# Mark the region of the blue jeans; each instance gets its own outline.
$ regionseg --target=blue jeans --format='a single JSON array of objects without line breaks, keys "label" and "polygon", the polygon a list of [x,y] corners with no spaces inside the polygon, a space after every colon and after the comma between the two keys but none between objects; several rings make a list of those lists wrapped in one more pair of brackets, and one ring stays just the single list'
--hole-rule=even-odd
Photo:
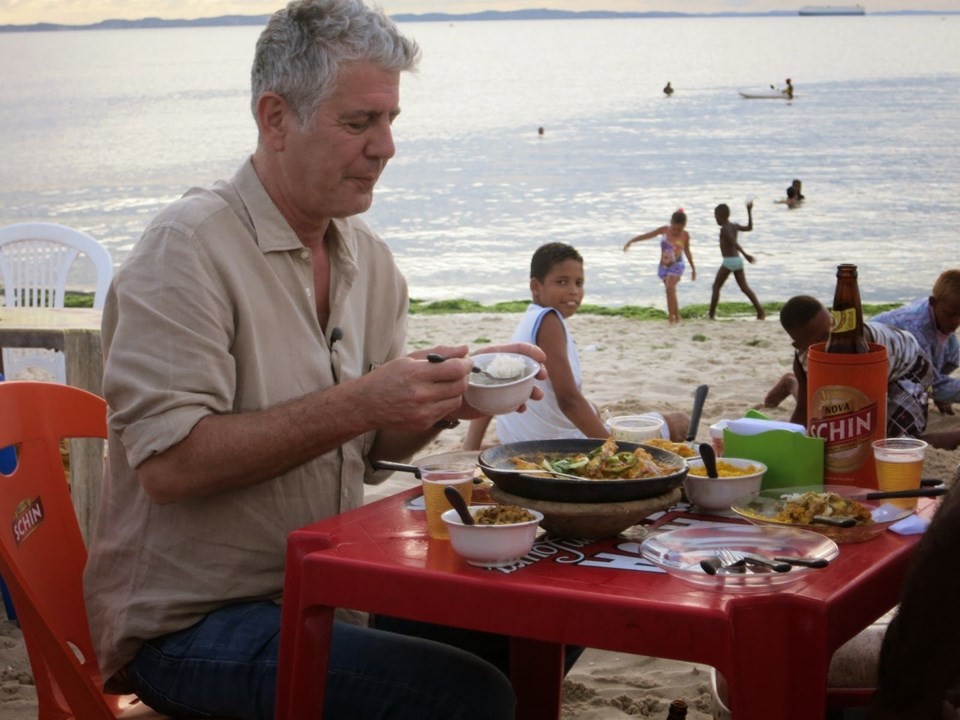
[{"label": "blue jeans", "polygon": [[[324,710],[324,719],[364,720],[378,718],[396,720],[513,720],[515,700],[508,678],[500,669],[467,650],[431,640],[335,622],[331,647]],[[133,690],[147,705],[160,712],[178,718],[230,717],[245,720],[268,720],[274,716],[281,608],[268,601],[228,606],[215,611],[194,626],[147,642],[125,669]],[[508,645],[507,638],[480,633],[461,633],[464,641],[478,641],[484,646]]]}]

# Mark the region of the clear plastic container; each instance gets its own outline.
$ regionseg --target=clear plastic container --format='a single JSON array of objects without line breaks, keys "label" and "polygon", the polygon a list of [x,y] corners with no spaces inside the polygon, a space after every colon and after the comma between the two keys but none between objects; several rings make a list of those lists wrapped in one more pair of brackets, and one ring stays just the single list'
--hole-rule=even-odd
[{"label": "clear plastic container", "polygon": [[723,457],[724,445],[723,432],[729,421],[725,418],[710,426],[709,431],[712,446],[717,457]]}]

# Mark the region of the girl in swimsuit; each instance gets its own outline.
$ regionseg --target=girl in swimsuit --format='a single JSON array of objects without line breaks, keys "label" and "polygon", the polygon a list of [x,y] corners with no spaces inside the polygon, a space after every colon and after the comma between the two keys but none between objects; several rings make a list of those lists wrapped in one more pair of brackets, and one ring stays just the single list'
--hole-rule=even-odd
[{"label": "girl in swimsuit", "polygon": [[684,256],[690,264],[692,280],[696,280],[696,271],[690,248],[690,238],[685,228],[687,218],[682,208],[674,212],[669,226],[662,226],[649,232],[638,235],[627,242],[622,249],[626,252],[632,243],[660,236],[661,255],[657,274],[663,281],[665,286],[669,324],[676,324],[680,322],[680,315],[676,287],[685,269]]}]

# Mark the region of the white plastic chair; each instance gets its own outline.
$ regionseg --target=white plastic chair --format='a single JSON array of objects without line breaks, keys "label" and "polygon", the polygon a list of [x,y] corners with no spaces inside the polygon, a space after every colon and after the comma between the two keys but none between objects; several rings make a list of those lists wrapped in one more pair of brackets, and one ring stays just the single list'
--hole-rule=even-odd
[{"label": "white plastic chair", "polygon": [[[82,253],[92,261],[96,274],[94,308],[102,308],[113,273],[113,264],[109,251],[89,235],[75,229],[52,223],[19,223],[0,227],[0,276],[3,282],[6,305],[10,307],[63,307],[68,273],[75,260]],[[3,349],[3,368],[7,379],[15,379],[17,374],[29,368],[40,368],[51,374],[57,382],[65,383],[66,373],[63,353],[44,349],[10,349]]]}]

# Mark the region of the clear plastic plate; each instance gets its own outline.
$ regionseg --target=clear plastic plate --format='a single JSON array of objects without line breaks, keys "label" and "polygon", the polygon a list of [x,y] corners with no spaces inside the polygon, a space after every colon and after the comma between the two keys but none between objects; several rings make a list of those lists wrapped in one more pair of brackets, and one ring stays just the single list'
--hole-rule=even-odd
[{"label": "clear plastic plate", "polygon": [[726,549],[735,554],[747,552],[771,559],[780,556],[832,560],[838,556],[839,549],[836,543],[820,534],[791,528],[756,525],[731,525],[725,526],[693,527],[659,533],[648,538],[641,544],[640,551],[645,558],[679,579],[697,586],[726,591],[771,591],[806,578],[810,573],[829,572],[829,568],[815,569],[793,565],[788,572],[766,571],[749,565],[744,573],[730,573],[722,571],[714,575],[708,574],[700,565],[701,561],[716,558],[719,550]]}]

